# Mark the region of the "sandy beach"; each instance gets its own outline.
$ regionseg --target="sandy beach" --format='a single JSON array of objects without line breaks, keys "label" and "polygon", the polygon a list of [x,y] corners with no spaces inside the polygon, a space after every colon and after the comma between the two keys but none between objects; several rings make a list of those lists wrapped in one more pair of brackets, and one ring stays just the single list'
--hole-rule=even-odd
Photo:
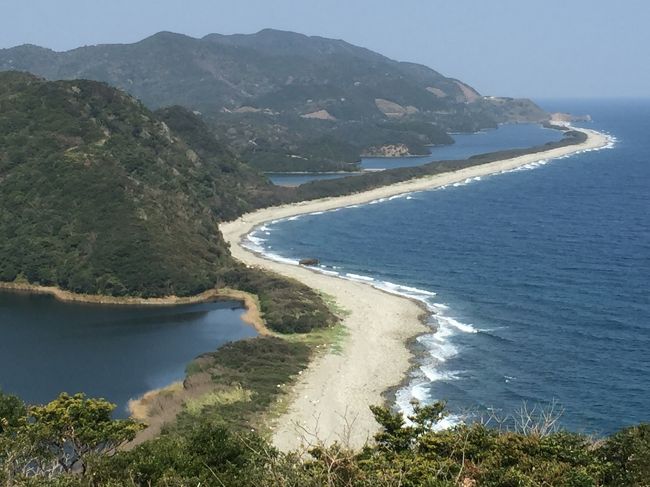
[{"label": "sandy beach", "polygon": [[353,447],[360,447],[376,432],[377,426],[368,406],[383,403],[382,393],[401,382],[411,367],[412,355],[405,343],[427,330],[422,320],[424,311],[417,302],[404,297],[388,294],[365,283],[346,280],[316,272],[307,268],[271,261],[241,246],[242,239],[256,227],[270,221],[307,213],[325,211],[342,207],[361,204],[406,193],[432,189],[477,177],[503,172],[543,160],[559,158],[583,151],[605,147],[609,142],[608,136],[592,130],[578,129],[589,136],[583,143],[503,160],[395,184],[347,196],[323,199],[263,209],[247,214],[236,220],[221,225],[221,229],[234,257],[249,265],[261,267],[298,280],[315,289],[334,297],[338,305],[349,312],[342,322],[348,332],[340,352],[330,352],[317,358],[300,378],[293,392],[292,401],[287,411],[275,422],[273,442],[281,450],[295,449],[318,440],[329,444],[337,440]]}]

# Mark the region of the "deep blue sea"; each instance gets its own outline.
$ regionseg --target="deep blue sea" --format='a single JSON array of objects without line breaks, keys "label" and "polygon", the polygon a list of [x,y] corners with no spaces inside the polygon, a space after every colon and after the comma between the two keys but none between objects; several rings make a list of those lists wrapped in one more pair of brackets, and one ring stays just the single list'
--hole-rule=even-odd
[{"label": "deep blue sea", "polygon": [[398,392],[397,403],[404,409],[412,397],[423,401],[446,400],[452,413],[484,414],[491,410],[501,415],[513,413],[525,403],[530,407],[556,401],[565,410],[560,423],[571,430],[605,434],[637,422],[650,421],[650,161],[650,101],[543,101],[545,109],[591,114],[595,122],[586,125],[610,133],[617,139],[612,148],[584,153],[471,182],[376,203],[279,222],[257,231],[255,236],[268,253],[285,258],[317,257],[328,271],[373,278],[375,285],[424,300],[432,311],[431,333],[418,339],[424,351],[408,387]]}]

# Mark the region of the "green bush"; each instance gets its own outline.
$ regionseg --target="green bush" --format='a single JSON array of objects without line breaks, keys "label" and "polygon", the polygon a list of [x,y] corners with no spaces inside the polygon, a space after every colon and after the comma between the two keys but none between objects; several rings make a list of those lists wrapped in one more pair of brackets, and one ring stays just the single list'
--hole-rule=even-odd
[{"label": "green bush", "polygon": [[222,270],[220,276],[221,280],[229,286],[257,295],[259,299],[264,320],[269,328],[280,333],[305,333],[318,329],[329,327],[336,323],[338,319],[331,311],[317,292],[302,283],[270,272],[248,267],[241,264],[235,264]]}]

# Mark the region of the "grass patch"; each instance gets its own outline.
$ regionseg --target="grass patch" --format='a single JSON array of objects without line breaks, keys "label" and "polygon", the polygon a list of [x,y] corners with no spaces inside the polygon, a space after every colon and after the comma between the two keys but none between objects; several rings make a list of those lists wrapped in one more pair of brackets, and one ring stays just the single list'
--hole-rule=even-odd
[{"label": "grass patch", "polygon": [[202,355],[189,368],[192,372],[209,374],[215,390],[196,400],[187,401],[175,424],[167,428],[167,432],[181,432],[190,428],[194,425],[199,414],[202,422],[227,425],[235,430],[246,431],[253,429],[268,432],[264,423],[265,416],[286,392],[297,376],[308,366],[313,349],[310,345],[297,341],[290,341],[278,337],[266,336],[226,344],[214,353]]},{"label": "grass patch", "polygon": [[320,295],[322,299],[329,309],[334,314],[341,319],[347,317],[351,314],[351,311],[347,309],[340,306],[335,297],[326,293],[321,292]]},{"label": "grass patch", "polygon": [[235,264],[221,270],[221,281],[231,287],[258,296],[262,316],[268,328],[276,332],[285,334],[294,333],[307,333],[320,329],[327,328],[338,322],[338,318],[324,301],[321,295],[309,287],[296,280],[287,278],[272,272],[247,267],[240,264]]},{"label": "grass patch", "polygon": [[199,415],[207,407],[214,407],[224,405],[228,405],[240,402],[250,402],[253,396],[252,391],[247,390],[236,384],[234,387],[225,390],[209,392],[198,398],[187,400],[184,406],[186,413],[193,415]]},{"label": "grass patch", "polygon": [[307,334],[301,334],[283,335],[282,338],[291,343],[305,345],[311,348],[315,353],[324,353],[330,351],[341,354],[343,347],[343,343],[349,332],[343,324],[339,323],[326,329],[320,329]]}]

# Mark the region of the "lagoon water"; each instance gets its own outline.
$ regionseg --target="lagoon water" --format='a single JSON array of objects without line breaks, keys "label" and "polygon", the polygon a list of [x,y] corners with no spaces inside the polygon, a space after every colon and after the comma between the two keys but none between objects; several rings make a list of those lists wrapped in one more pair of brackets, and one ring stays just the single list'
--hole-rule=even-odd
[{"label": "lagoon water", "polygon": [[49,401],[63,391],[70,393],[83,392],[92,397],[103,397],[117,404],[117,416],[125,416],[127,402],[149,390],[161,387],[184,378],[186,365],[194,358],[203,353],[212,351],[226,342],[256,335],[254,329],[240,320],[243,310],[240,303],[229,301],[187,305],[173,307],[111,306],[60,302],[49,296],[0,292],[0,390],[20,396],[28,402],[37,403]]},{"label": "lagoon water", "polygon": [[267,173],[266,175],[272,183],[278,186],[297,186],[312,181],[335,179],[352,175],[360,174],[362,173],[340,173],[336,172],[332,173],[295,173],[287,172],[285,173]]},{"label": "lagoon water", "polygon": [[[360,167],[365,170],[378,170],[421,165],[435,161],[463,159],[476,155],[495,151],[536,146],[561,139],[563,135],[560,131],[545,128],[538,124],[518,124],[514,125],[502,125],[497,129],[483,131],[471,134],[453,134],[454,144],[431,147],[429,156],[415,157],[379,158],[375,157],[362,158]],[[270,173],[266,175],[274,184],[284,186],[295,186],[311,181],[318,180],[333,179],[361,173],[317,173],[313,174],[297,173]]]},{"label": "lagoon water", "polygon": [[416,193],[387,201],[279,222],[256,232],[257,243],[276,258],[318,257],[326,271],[348,278],[371,277],[376,286],[422,300],[430,307],[432,333],[418,338],[422,354],[409,386],[398,392],[397,404],[406,411],[412,397],[423,401],[446,400],[455,413],[507,415],[516,411],[525,402],[531,406],[556,401],[564,408],[561,425],[580,432],[609,433],[626,425],[650,420],[647,402],[650,397],[650,142],[650,101],[571,102],[566,101],[546,103],[545,109],[590,113],[596,122],[587,125],[613,134],[618,139],[611,149],[594,151],[436,190]]},{"label": "lagoon water", "polygon": [[387,169],[399,167],[407,167],[425,164],[434,161],[465,159],[475,155],[502,150],[531,147],[563,139],[563,135],[560,131],[546,128],[538,124],[512,124],[510,125],[502,125],[495,129],[466,134],[452,134],[455,144],[431,147],[431,155],[423,157],[399,158],[363,158],[361,164],[362,169]]}]

